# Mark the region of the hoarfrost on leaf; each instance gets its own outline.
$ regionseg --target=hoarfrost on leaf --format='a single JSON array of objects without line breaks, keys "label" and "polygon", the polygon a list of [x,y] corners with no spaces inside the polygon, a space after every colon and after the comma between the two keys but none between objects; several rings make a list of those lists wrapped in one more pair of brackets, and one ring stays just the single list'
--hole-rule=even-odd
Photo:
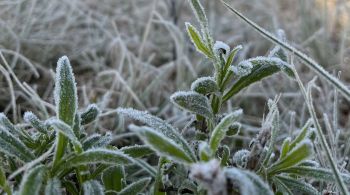
[{"label": "hoarfrost on leaf", "polygon": [[176,92],[170,96],[170,100],[176,105],[181,108],[187,110],[191,112],[205,117],[209,119],[213,119],[214,115],[213,115],[210,104],[207,97],[203,95],[196,92],[190,91],[180,91]]},{"label": "hoarfrost on leaf", "polygon": [[241,77],[245,76],[251,73],[251,72],[253,68],[253,64],[248,60],[245,60],[241,62],[236,66],[231,66],[231,70],[237,75]]}]

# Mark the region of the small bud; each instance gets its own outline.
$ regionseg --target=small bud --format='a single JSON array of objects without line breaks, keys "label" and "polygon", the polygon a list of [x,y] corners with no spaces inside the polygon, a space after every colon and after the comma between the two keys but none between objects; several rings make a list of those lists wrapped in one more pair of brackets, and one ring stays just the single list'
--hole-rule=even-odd
[{"label": "small bud", "polygon": [[248,160],[250,153],[250,151],[243,149],[238,151],[233,155],[233,162],[237,167],[242,168],[246,168]]},{"label": "small bud", "polygon": [[223,56],[227,57],[230,53],[230,47],[225,43],[221,41],[216,41],[213,48],[214,52],[218,55],[223,54]]}]

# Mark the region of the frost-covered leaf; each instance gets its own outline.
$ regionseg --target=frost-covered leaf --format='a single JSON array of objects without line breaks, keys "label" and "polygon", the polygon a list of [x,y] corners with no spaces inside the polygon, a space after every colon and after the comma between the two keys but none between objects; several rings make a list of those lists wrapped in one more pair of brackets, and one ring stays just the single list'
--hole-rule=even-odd
[{"label": "frost-covered leaf", "polygon": [[193,11],[194,12],[197,19],[201,25],[202,28],[207,28],[208,26],[208,21],[206,16],[205,13],[203,6],[200,4],[199,0],[189,0],[191,7]]},{"label": "frost-covered leaf", "polygon": [[77,147],[81,148],[81,144],[80,142],[75,135],[71,127],[62,121],[57,119],[50,119],[46,121],[46,123],[54,128],[55,130],[56,131],[63,134],[65,136],[70,140],[72,141],[73,145],[77,146]]},{"label": "frost-covered leaf", "polygon": [[39,195],[40,190],[43,184],[44,178],[45,180],[45,175],[46,169],[44,165],[40,165],[34,168],[33,168],[26,173],[24,175],[21,181],[18,194],[21,195],[29,195],[27,194],[35,195]]},{"label": "frost-covered leaf", "polygon": [[155,130],[161,133],[165,136],[169,138],[180,145],[185,150],[187,154],[189,154],[192,160],[196,160],[196,158],[192,150],[184,138],[179,134],[177,129],[172,126],[161,119],[157,117],[150,115],[148,112],[135,110],[131,108],[118,108],[117,110],[118,114],[124,115],[139,121],[146,124],[151,127]]},{"label": "frost-covered leaf", "polygon": [[199,145],[199,154],[201,161],[202,161],[206,162],[210,160],[213,155],[213,153],[210,148],[207,142],[201,142]]},{"label": "frost-covered leaf", "polygon": [[239,109],[229,114],[223,118],[217,126],[213,130],[211,135],[209,144],[212,151],[215,152],[216,152],[220,144],[220,143],[225,136],[227,131],[232,124],[237,121],[242,114],[242,109]]},{"label": "frost-covered leaf", "polygon": [[224,70],[223,72],[226,73],[228,69],[231,65],[233,61],[235,56],[236,56],[237,52],[243,48],[242,45],[240,45],[236,46],[236,47],[232,49],[231,53],[229,54],[225,63]]},{"label": "frost-covered leaf", "polygon": [[[280,59],[275,57],[271,58],[267,57],[255,57],[257,58],[252,58],[239,63],[237,67],[232,66],[233,71],[240,75],[244,75],[236,82],[233,85],[229,91],[227,91],[222,100],[227,100],[231,97],[236,94],[244,88],[273,74],[281,70],[282,70],[288,73],[292,73],[292,68],[291,70],[290,65]],[[288,76],[293,76],[292,74]]]},{"label": "frost-covered leaf", "polygon": [[307,159],[312,156],[313,152],[313,148],[312,144],[310,140],[305,140],[301,142],[295,147],[295,148],[288,153],[287,153],[285,157],[282,158],[271,166],[267,171],[272,175],[282,170],[296,165]]},{"label": "frost-covered leaf", "polygon": [[132,146],[126,146],[122,148],[120,148],[121,151],[126,154],[134,158],[140,158],[154,153],[148,146],[142,145],[134,145]]},{"label": "frost-covered leaf", "polygon": [[33,113],[29,111],[25,112],[23,117],[26,122],[31,124],[33,128],[34,128],[38,131],[44,134],[46,134],[48,130],[43,121],[40,121],[37,116]]},{"label": "frost-covered leaf", "polygon": [[72,68],[68,59],[65,55],[59,59],[57,63],[56,76],[56,80],[54,93],[54,97],[57,111],[57,115],[59,119],[63,121],[70,126],[74,125],[73,124],[75,115],[77,111],[77,90],[75,80],[73,73]]},{"label": "frost-covered leaf", "polygon": [[128,127],[134,131],[138,133],[139,137],[148,145],[157,152],[160,156],[164,156],[168,158],[172,159],[176,161],[186,163],[190,163],[194,162],[188,154],[176,143],[162,134],[150,128],[145,126],[141,127],[137,127],[137,126],[132,125]]},{"label": "frost-covered leaf", "polygon": [[280,59],[285,62],[287,62],[287,60],[288,60],[286,51],[279,46],[275,46],[270,52],[268,56],[269,57],[276,57]]},{"label": "frost-covered leaf", "polygon": [[0,151],[10,156],[15,157],[19,160],[23,162],[28,162],[34,159],[35,158],[33,153],[24,145],[24,143],[7,130],[0,127]]},{"label": "frost-covered leaf", "polygon": [[277,178],[287,186],[294,191],[298,192],[299,193],[313,195],[319,195],[320,193],[311,185],[302,181],[294,179],[294,178],[283,176],[276,176],[276,178]]},{"label": "frost-covered leaf", "polygon": [[309,131],[310,125],[311,127],[312,121],[310,120],[308,120],[302,128],[295,139],[292,141],[291,142],[289,148],[290,146],[290,150],[292,149],[299,143],[306,138]]},{"label": "frost-covered leaf", "polygon": [[191,40],[198,52],[202,53],[203,54],[209,58],[213,58],[213,55],[211,51],[206,45],[203,40],[200,34],[196,28],[189,23],[185,23],[186,25],[187,32]]},{"label": "frost-covered leaf", "polygon": [[220,163],[222,167],[225,167],[229,161],[230,155],[230,148],[226,145],[225,144],[222,148],[221,163]]},{"label": "frost-covered leaf", "polygon": [[81,124],[83,125],[93,122],[98,116],[100,112],[100,111],[96,104],[90,104],[85,111],[81,113]]},{"label": "frost-covered leaf", "polygon": [[196,92],[188,91],[180,91],[175,93],[170,96],[170,100],[176,105],[181,108],[196,114],[200,115],[209,119],[213,119],[214,116],[210,105],[207,97]]},{"label": "frost-covered leaf", "polygon": [[3,187],[6,185],[7,181],[6,180],[6,176],[4,171],[2,167],[0,165],[0,186]]},{"label": "frost-covered leaf", "polygon": [[45,190],[45,195],[61,195],[62,193],[61,187],[61,183],[59,179],[57,178],[51,178],[53,179],[49,179],[46,185]]},{"label": "frost-covered leaf", "polygon": [[281,149],[280,155],[279,159],[281,159],[286,156],[289,151],[290,151],[290,144],[291,140],[288,136],[286,139],[284,139]]},{"label": "frost-covered leaf", "polygon": [[219,88],[216,82],[213,77],[201,77],[194,81],[191,86],[191,90],[201,94],[206,95],[212,93],[218,92],[219,90]]},{"label": "frost-covered leaf", "polygon": [[21,134],[20,133],[18,129],[16,128],[15,127],[11,122],[6,116],[4,113],[0,113],[0,127],[2,127],[6,130],[12,134],[17,135]]},{"label": "frost-covered leaf", "polygon": [[84,195],[104,195],[104,190],[103,186],[97,181],[95,180],[88,180],[90,181],[86,181],[83,183],[83,187]]},{"label": "frost-covered leaf", "polygon": [[70,158],[65,160],[59,164],[59,166],[54,170],[57,171],[62,171],[69,168],[74,167],[76,167],[82,165],[88,165],[102,163],[100,164],[115,165],[121,165],[133,163],[131,158],[120,151],[107,149],[99,148],[96,149],[91,149],[83,152]]},{"label": "frost-covered leaf", "polygon": [[[283,173],[289,173],[294,175],[298,175],[304,177],[312,178],[319,181],[336,182],[333,172],[327,169],[322,168],[318,167],[300,166],[294,166],[296,167],[291,167],[287,169],[283,170]],[[343,180],[346,184],[350,184],[350,175],[348,174],[341,174],[343,178]]]},{"label": "frost-covered leaf", "polygon": [[107,132],[105,135],[101,135],[96,133],[91,135],[84,140],[82,144],[85,151],[86,150],[93,148],[101,148],[106,146],[111,142],[113,138],[111,133]]},{"label": "frost-covered leaf", "polygon": [[123,188],[123,184],[125,179],[125,172],[123,166],[111,166],[104,171],[102,175],[102,179],[105,189],[108,190],[119,191]]},{"label": "frost-covered leaf", "polygon": [[143,191],[148,185],[150,183],[151,179],[152,178],[143,178],[139,180],[133,183],[132,183],[126,187],[121,191],[117,194],[120,195],[136,195]]},{"label": "frost-covered leaf", "polygon": [[240,193],[240,194],[245,195],[260,194],[269,195],[273,195],[272,191],[267,184],[263,182],[261,178],[254,173],[245,170],[241,170],[236,168],[229,168],[225,169],[225,174],[228,179],[236,185],[233,187],[239,187]]}]

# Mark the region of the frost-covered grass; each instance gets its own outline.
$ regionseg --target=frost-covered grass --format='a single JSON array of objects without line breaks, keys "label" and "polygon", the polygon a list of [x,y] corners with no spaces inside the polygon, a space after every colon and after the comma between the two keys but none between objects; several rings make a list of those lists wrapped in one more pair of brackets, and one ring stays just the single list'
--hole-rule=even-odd
[{"label": "frost-covered grass", "polygon": [[[333,15],[329,7],[336,6],[336,15],[346,17],[347,3],[325,4],[315,1],[292,3],[285,1],[235,1],[232,9],[217,1],[188,0],[148,1],[141,0],[123,1],[108,0],[101,4],[94,0],[80,1],[10,1],[4,0],[0,5],[0,35],[0,72],[4,77],[0,85],[1,94],[0,101],[0,194],[196,194],[200,195],[257,194],[347,194],[350,186],[349,159],[350,150],[347,114],[349,89],[342,80],[349,76],[334,76],[327,71],[334,62],[339,70],[345,70],[347,47],[347,24]],[[273,23],[276,34],[260,27]],[[322,18],[316,8],[305,13],[306,7],[323,7]],[[264,41],[251,27],[271,41]],[[335,37],[339,38],[330,45],[323,44]],[[322,24],[322,28],[317,32],[313,23]],[[299,15],[285,9],[297,8]],[[287,22],[289,17],[293,17],[293,22]],[[305,56],[304,51],[315,59]],[[235,9],[244,10],[243,15]],[[230,10],[240,17],[235,18]],[[321,77],[313,78],[318,73]]]}]

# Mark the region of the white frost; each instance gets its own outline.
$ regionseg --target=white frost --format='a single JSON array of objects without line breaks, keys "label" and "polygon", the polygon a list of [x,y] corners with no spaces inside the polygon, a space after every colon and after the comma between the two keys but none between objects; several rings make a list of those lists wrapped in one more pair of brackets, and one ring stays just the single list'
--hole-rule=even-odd
[{"label": "white frost", "polygon": [[226,57],[230,54],[230,49],[229,45],[228,45],[225,43],[221,41],[216,41],[213,47],[214,52],[218,55],[223,54],[224,54],[225,58]]}]

